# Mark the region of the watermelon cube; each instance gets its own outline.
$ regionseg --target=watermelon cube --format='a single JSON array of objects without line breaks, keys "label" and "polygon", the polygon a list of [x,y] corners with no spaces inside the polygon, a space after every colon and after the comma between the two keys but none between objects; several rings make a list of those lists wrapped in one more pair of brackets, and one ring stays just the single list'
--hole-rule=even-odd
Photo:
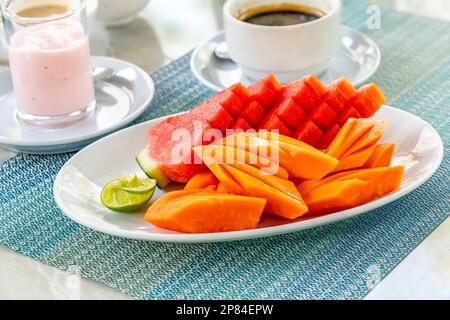
[{"label": "watermelon cube", "polygon": [[361,114],[354,108],[352,106],[348,106],[342,113],[338,119],[337,122],[340,126],[342,126],[346,123],[349,118],[362,118]]},{"label": "watermelon cube", "polygon": [[374,84],[370,84],[365,86],[364,86],[357,90],[356,93],[350,101],[349,104],[355,108],[364,117],[369,117],[373,115],[381,106],[385,102],[386,98],[378,87]]},{"label": "watermelon cube", "polygon": [[249,86],[250,95],[250,99],[259,103],[264,109],[268,109],[272,103],[275,99],[281,87],[272,74],[264,78],[258,82],[253,84]]},{"label": "watermelon cube", "polygon": [[264,108],[257,102],[253,100],[241,114],[241,117],[245,119],[251,126],[256,126],[260,123],[264,116],[265,112]]},{"label": "watermelon cube", "polygon": [[234,124],[234,120],[232,116],[218,103],[204,103],[196,107],[190,111],[194,120],[202,121],[203,120],[207,121],[212,128],[217,129],[224,133],[227,128],[231,128]]},{"label": "watermelon cube", "polygon": [[338,116],[328,104],[324,103],[320,103],[309,116],[309,119],[314,122],[317,126],[323,130],[325,130],[328,128],[337,120]]},{"label": "watermelon cube", "polygon": [[287,98],[281,102],[281,103],[274,107],[274,112],[280,119],[285,124],[292,129],[296,129],[301,124],[302,120],[306,117],[306,113],[298,105],[292,98]]},{"label": "watermelon cube", "polygon": [[323,136],[323,132],[311,121],[307,121],[294,133],[294,137],[301,141],[302,141],[314,147],[318,147],[319,143]]},{"label": "watermelon cube", "polygon": [[330,127],[328,129],[324,134],[318,145],[319,148],[322,149],[326,149],[334,139],[336,135],[337,135],[341,128],[342,127],[337,124],[337,122]]},{"label": "watermelon cube", "polygon": [[268,114],[265,118],[260,124],[258,128],[259,129],[265,130],[269,131],[278,130],[278,133],[284,135],[288,136],[292,136],[292,133],[288,127],[281,121],[277,115],[273,114]]},{"label": "watermelon cube", "polygon": [[291,83],[285,86],[283,94],[285,97],[289,97],[293,98],[296,103],[304,110],[308,112],[312,110],[316,106],[320,99],[320,96],[316,94],[314,90],[310,86],[306,84],[304,80],[298,80]]},{"label": "watermelon cube", "polygon": [[252,129],[252,127],[245,119],[240,117],[235,122],[233,128],[235,130],[239,130],[246,131]]},{"label": "watermelon cube", "polygon": [[329,88],[326,94],[322,97],[322,101],[328,104],[338,114],[342,113],[348,104],[348,101],[353,97],[356,92],[356,90],[350,82],[345,78],[340,78],[332,83]]},{"label": "watermelon cube", "polygon": [[237,94],[230,90],[226,90],[222,96],[222,97],[219,102],[224,109],[232,116],[235,117],[241,114],[245,107],[245,103],[239,98]]},{"label": "watermelon cube", "polygon": [[247,87],[246,87],[241,83],[237,83],[233,85],[227,90],[234,92],[243,103],[246,104],[248,103],[250,96],[250,92]]},{"label": "watermelon cube", "polygon": [[327,92],[327,88],[323,85],[319,79],[313,75],[309,75],[304,78],[304,80],[309,87],[320,97],[326,93]]}]

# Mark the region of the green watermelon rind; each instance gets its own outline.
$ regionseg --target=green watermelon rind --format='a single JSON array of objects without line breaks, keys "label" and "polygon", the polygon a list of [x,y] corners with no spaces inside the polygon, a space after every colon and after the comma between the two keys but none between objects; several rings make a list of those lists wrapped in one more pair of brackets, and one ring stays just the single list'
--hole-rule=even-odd
[{"label": "green watermelon rind", "polygon": [[150,156],[148,147],[145,147],[136,157],[136,161],[140,167],[149,178],[155,179],[158,186],[162,189],[167,186],[167,185],[171,180],[163,173],[161,169],[158,165]]}]

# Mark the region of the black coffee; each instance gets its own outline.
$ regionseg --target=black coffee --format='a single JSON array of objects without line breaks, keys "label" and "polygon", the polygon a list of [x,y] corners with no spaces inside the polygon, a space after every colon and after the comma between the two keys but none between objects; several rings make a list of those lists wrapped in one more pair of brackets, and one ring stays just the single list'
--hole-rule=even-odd
[{"label": "black coffee", "polygon": [[240,13],[237,18],[245,22],[257,25],[270,26],[287,26],[305,23],[316,20],[324,16],[324,12],[316,8],[305,6],[290,4],[285,4],[281,4],[271,5],[253,8],[247,10]]}]

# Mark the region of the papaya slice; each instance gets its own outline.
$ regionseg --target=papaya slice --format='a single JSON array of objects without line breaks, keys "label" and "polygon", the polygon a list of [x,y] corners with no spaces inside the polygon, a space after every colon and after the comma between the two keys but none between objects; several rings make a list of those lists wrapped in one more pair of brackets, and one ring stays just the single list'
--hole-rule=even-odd
[{"label": "papaya slice", "polygon": [[351,180],[336,181],[325,184],[311,191],[305,198],[305,202],[309,209],[308,214],[314,214],[319,213],[324,214],[343,210],[357,206],[361,204],[365,201],[365,193],[368,188],[369,184],[368,182],[358,179],[349,179]]},{"label": "papaya slice", "polygon": [[236,180],[219,164],[215,163],[214,159],[208,158],[204,160],[207,167],[224,186],[230,193],[237,194],[244,194],[244,190]]},{"label": "papaya slice", "polygon": [[[286,169],[280,167],[279,163],[271,160],[272,155],[264,153],[264,156],[260,154],[258,147],[255,147],[255,152],[250,152],[242,148],[236,148],[232,145],[223,144],[211,144],[206,146],[196,147],[194,149],[194,153],[204,161],[208,158],[215,158],[214,162],[231,164],[239,162],[250,164],[269,174],[276,175],[287,179],[289,175]],[[270,152],[277,151],[279,149],[270,149]],[[275,158],[279,158],[275,154]]]},{"label": "papaya slice", "polygon": [[371,145],[377,143],[382,136],[387,127],[387,121],[383,120],[374,120],[374,125],[371,130],[366,132],[360,137],[358,139],[348,150],[344,152],[344,156],[350,155]]},{"label": "papaya slice", "polygon": [[367,187],[360,191],[362,193],[360,196],[361,204],[375,199],[399,188],[404,174],[404,166],[395,166],[393,167],[384,167],[369,169],[361,169],[343,172],[331,175],[321,180],[311,180],[301,182],[297,187],[308,206],[309,206],[307,199],[309,199],[311,193],[324,192],[325,189],[321,189],[323,186],[338,182],[346,181],[356,179],[364,181],[368,183]]},{"label": "papaya slice", "polygon": [[349,148],[362,136],[370,130],[375,126],[375,122],[373,120],[365,119],[359,119],[351,118],[347,120],[347,121],[330,145],[326,151],[326,153],[339,160]]},{"label": "papaya slice", "polygon": [[266,200],[261,198],[219,193],[214,191],[194,190],[185,190],[167,193],[153,203],[149,208],[144,219],[156,226],[167,229],[179,232],[194,233],[201,233],[235,231],[256,228],[258,224],[266,204]]},{"label": "papaya slice", "polygon": [[[314,179],[319,179],[330,173],[338,165],[338,160],[300,141],[291,138],[273,133],[262,132],[250,133],[238,134],[226,137],[223,141],[224,143],[249,152],[261,154],[260,149],[266,150],[264,154],[270,154],[273,161],[279,163],[280,168],[285,168],[291,178]],[[265,134],[271,139],[263,139]],[[273,159],[277,156],[279,160]],[[293,139],[296,143],[292,143]]]},{"label": "papaya slice", "polygon": [[347,156],[343,156],[339,161],[339,164],[334,168],[333,172],[337,172],[362,167],[372,154],[376,148],[376,144],[372,144],[363,149],[356,152]]},{"label": "papaya slice", "polygon": [[223,183],[219,182],[217,186],[216,191],[222,193],[229,193],[226,187]]},{"label": "papaya slice", "polygon": [[247,164],[241,163],[236,163],[234,164],[230,164],[230,166],[250,175],[255,178],[260,180],[270,186],[279,190],[292,197],[297,198],[301,198],[301,197],[296,187],[293,182],[286,179],[281,178],[277,176],[270,175],[254,167]]},{"label": "papaya slice", "polygon": [[201,189],[206,188],[210,186],[212,186],[216,187],[218,183],[218,181],[214,174],[208,170],[205,171],[200,173],[191,178],[187,183],[184,188],[184,190]]},{"label": "papaya slice", "polygon": [[294,219],[305,214],[309,210],[301,197],[297,198],[283,192],[244,172],[225,164],[220,165],[240,184],[245,191],[245,195],[266,199],[267,203],[265,211],[289,219]]},{"label": "papaya slice", "polygon": [[395,148],[395,145],[391,143],[379,143],[381,144],[377,144],[375,149],[372,154],[362,167],[364,168],[371,168],[386,167],[390,166]]}]

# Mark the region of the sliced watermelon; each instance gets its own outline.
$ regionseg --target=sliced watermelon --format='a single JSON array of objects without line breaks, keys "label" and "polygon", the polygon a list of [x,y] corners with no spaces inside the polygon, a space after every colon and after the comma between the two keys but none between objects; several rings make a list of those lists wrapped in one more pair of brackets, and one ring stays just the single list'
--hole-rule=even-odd
[{"label": "sliced watermelon", "polygon": [[337,120],[338,116],[329,105],[323,102],[318,105],[310,115],[309,118],[312,121],[320,128],[323,130],[327,129]]},{"label": "sliced watermelon", "polygon": [[302,141],[314,147],[318,147],[319,143],[323,136],[323,132],[311,121],[307,121],[294,133],[294,137],[301,141]]},{"label": "sliced watermelon", "polygon": [[345,78],[340,78],[332,83],[329,88],[326,94],[322,97],[322,101],[328,104],[338,114],[342,113],[348,104],[350,99],[356,94],[356,90],[350,82]]},{"label": "sliced watermelon", "polygon": [[286,98],[280,103],[274,107],[274,112],[280,119],[287,126],[292,129],[296,129],[301,123],[306,116],[306,113],[298,105],[292,98]]},{"label": "sliced watermelon", "polygon": [[342,113],[340,117],[338,118],[337,123],[341,126],[342,126],[346,123],[349,118],[362,118],[362,116],[356,109],[351,106],[348,106]]},{"label": "sliced watermelon", "polygon": [[249,124],[253,126],[257,126],[260,123],[264,116],[265,112],[264,108],[257,102],[253,100],[241,114],[241,117],[245,119]]},{"label": "sliced watermelon", "polygon": [[199,119],[207,121],[211,127],[219,130],[223,133],[225,133],[225,130],[232,127],[234,123],[234,119],[225,109],[221,104],[217,103],[203,103],[193,109],[189,112],[194,119]]},{"label": "sliced watermelon", "polygon": [[338,133],[340,131],[341,127],[336,123],[334,123],[324,134],[318,145],[319,148],[322,149],[326,149],[330,144]]},{"label": "sliced watermelon", "polygon": [[249,101],[250,96],[250,92],[247,87],[246,87],[241,83],[237,83],[233,85],[227,90],[234,92],[242,102],[246,105]]},{"label": "sliced watermelon", "polygon": [[381,106],[386,100],[384,95],[377,85],[372,83],[364,86],[357,90],[356,93],[353,97],[348,103],[355,108],[363,117],[369,117],[373,115]]},{"label": "sliced watermelon", "polygon": [[288,136],[292,136],[292,132],[290,130],[280,119],[277,115],[273,114],[268,114],[265,118],[260,124],[258,128],[259,129],[270,131],[274,130],[278,130],[278,133],[284,135]]},{"label": "sliced watermelon", "polygon": [[311,75],[304,77],[304,80],[307,85],[320,97],[326,93],[327,91],[327,89],[316,76],[312,75]]},{"label": "sliced watermelon", "polygon": [[233,126],[233,129],[236,130],[241,130],[246,131],[253,128],[252,127],[244,118],[238,118],[235,122]]},{"label": "sliced watermelon", "polygon": [[239,116],[244,109],[246,104],[245,103],[245,102],[241,100],[237,94],[230,90],[226,90],[221,101],[220,100],[220,105],[233,117]]},{"label": "sliced watermelon", "polygon": [[250,99],[259,103],[265,109],[269,108],[276,97],[281,88],[281,86],[276,80],[273,75],[269,75],[260,80],[260,81],[249,86],[250,95]]},{"label": "sliced watermelon", "polygon": [[287,84],[283,89],[283,94],[285,97],[289,97],[293,98],[296,103],[304,110],[308,112],[312,110],[320,100],[320,96],[308,85],[306,83],[303,79]]}]

